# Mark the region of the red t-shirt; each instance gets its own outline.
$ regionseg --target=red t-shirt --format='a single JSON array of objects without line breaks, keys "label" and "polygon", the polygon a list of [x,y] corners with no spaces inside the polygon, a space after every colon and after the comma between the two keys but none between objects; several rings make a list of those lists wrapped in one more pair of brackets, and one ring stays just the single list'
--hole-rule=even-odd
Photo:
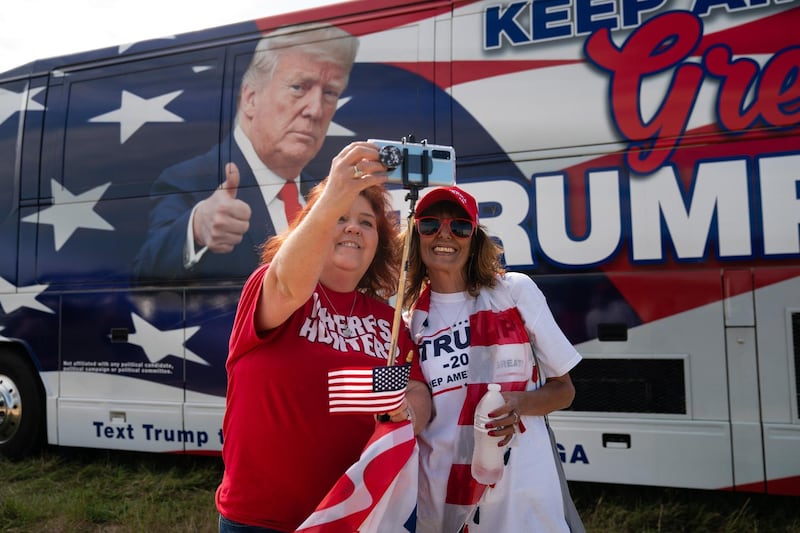
[{"label": "red t-shirt", "polygon": [[[354,305],[354,293],[339,293],[325,289],[328,298],[319,290],[280,327],[257,335],[253,319],[267,266],[263,265],[253,273],[243,288],[230,340],[227,364],[228,380],[222,454],[225,465],[223,479],[216,493],[217,508],[223,516],[235,522],[293,532],[312,512],[342,474],[356,461],[374,429],[375,421],[372,415],[332,415],[328,413],[327,372],[331,369],[352,366],[379,366],[385,363],[390,342],[394,310],[389,305],[359,293]],[[413,349],[411,379],[423,381],[415,348],[405,327],[398,341],[399,353],[406,354]],[[346,339],[337,333],[343,329],[338,323],[349,318],[354,335]]]}]

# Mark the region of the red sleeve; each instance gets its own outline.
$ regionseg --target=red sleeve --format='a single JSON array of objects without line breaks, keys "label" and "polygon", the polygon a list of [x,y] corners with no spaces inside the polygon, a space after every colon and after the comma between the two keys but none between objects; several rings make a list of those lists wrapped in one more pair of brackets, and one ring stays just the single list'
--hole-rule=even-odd
[{"label": "red sleeve", "polygon": [[254,318],[256,309],[261,293],[264,276],[269,265],[264,264],[258,267],[249,277],[242,290],[235,317],[229,342],[229,352],[228,365],[240,355],[247,352],[264,340],[259,338],[254,325]]}]

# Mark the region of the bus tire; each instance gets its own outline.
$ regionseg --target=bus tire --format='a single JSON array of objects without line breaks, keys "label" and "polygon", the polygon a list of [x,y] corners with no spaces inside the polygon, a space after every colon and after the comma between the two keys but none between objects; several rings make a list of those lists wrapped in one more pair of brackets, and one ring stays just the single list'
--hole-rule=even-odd
[{"label": "bus tire", "polygon": [[42,442],[44,424],[43,393],[36,373],[30,363],[20,355],[11,351],[0,350],[0,454],[11,459],[18,459],[39,449]]}]

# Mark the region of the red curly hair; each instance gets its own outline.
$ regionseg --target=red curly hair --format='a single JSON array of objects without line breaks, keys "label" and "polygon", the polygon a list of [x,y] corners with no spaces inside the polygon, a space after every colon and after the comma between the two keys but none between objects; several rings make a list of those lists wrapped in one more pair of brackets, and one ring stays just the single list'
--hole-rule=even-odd
[{"label": "red curly hair", "polygon": [[[378,235],[378,244],[375,255],[369,267],[359,282],[357,288],[365,294],[381,300],[386,300],[397,292],[402,249],[396,246],[399,231],[389,195],[383,186],[368,187],[360,193],[370,204],[376,216],[376,227]],[[282,245],[291,233],[305,218],[311,209],[319,199],[328,183],[327,178],[310,190],[306,205],[286,230],[268,239],[262,247],[261,254],[262,264],[271,262]]]}]

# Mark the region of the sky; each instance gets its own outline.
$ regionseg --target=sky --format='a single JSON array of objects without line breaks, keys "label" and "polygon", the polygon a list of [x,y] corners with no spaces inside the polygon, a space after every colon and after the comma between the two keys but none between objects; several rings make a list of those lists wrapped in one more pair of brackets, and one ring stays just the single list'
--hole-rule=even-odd
[{"label": "sky", "polygon": [[23,0],[4,0],[0,20],[0,73],[37,59],[119,45],[278,14],[337,2],[333,0]]}]

